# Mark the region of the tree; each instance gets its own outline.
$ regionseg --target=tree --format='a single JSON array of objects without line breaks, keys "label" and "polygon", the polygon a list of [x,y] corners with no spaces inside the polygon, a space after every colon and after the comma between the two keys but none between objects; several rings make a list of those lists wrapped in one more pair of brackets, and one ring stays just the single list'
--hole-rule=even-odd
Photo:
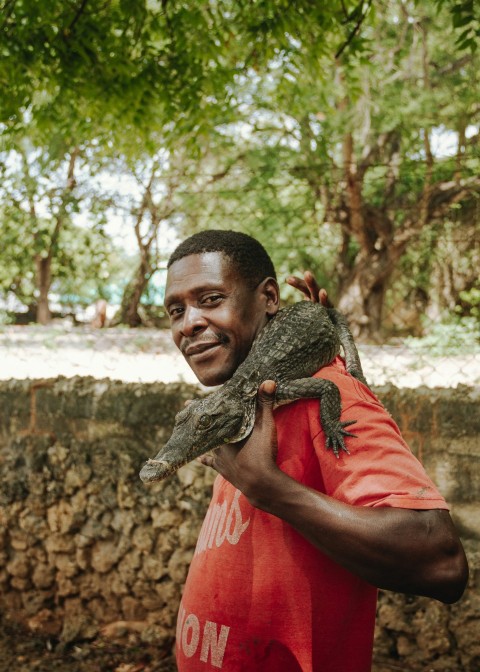
[{"label": "tree", "polygon": [[[310,82],[289,59],[273,64],[265,78],[252,73],[245,80],[244,100],[250,101],[245,117],[249,126],[248,140],[242,140],[237,152],[244,164],[257,160],[257,176],[249,182],[248,193],[230,194],[230,212],[235,211],[234,200],[240,201],[254,216],[244,216],[241,226],[274,229],[262,201],[270,197],[270,215],[290,251],[294,248],[298,221],[302,220],[303,240],[313,239],[323,246],[328,237],[339,243],[335,264],[328,265],[326,275],[333,272],[337,279],[337,305],[348,314],[357,335],[372,337],[379,334],[383,322],[386,293],[391,286],[400,261],[419,240],[423,232],[452,217],[456,209],[480,195],[478,144],[478,59],[473,53],[460,54],[445,47],[452,30],[445,14],[434,17],[429,7],[409,7],[404,3],[391,2],[378,12],[376,25],[364,31],[370,41],[368,50],[324,63],[324,72],[330,72],[330,84]],[[456,137],[458,146],[455,158],[437,156],[432,144],[440,130],[442,137]],[[468,141],[464,130],[474,130]],[[478,232],[478,219],[470,234]],[[201,226],[208,225],[205,214]]]},{"label": "tree", "polygon": [[[122,304],[122,319],[138,323],[139,298],[157,266],[159,225],[168,221],[181,230],[220,224],[247,229],[267,242],[274,234],[280,243],[273,251],[282,273],[319,260],[324,279],[338,276],[337,301],[353,320],[358,333],[374,334],[380,327],[384,305],[398,265],[425,230],[451,214],[450,209],[471,200],[478,191],[477,139],[467,136],[478,120],[477,57],[473,52],[479,14],[471,1],[442,0],[424,5],[393,0],[373,9],[368,0],[336,0],[331,3],[233,0],[166,0],[162,2],[79,0],[78,4],[27,0],[3,1],[0,83],[10,92],[0,103],[1,128],[7,151],[35,131],[34,147],[63,174],[55,185],[49,215],[28,212],[37,229],[38,276],[47,288],[61,235],[85,196],[68,176],[102,161],[133,166],[139,176],[161,148],[170,155],[170,171],[152,172],[141,179],[143,191],[133,217],[140,258],[135,279],[128,285]],[[439,160],[432,148],[432,137],[440,127],[459,138],[456,161]],[[25,207],[15,205],[18,216],[27,217]],[[44,152],[56,138],[57,148]]]},{"label": "tree", "polygon": [[[5,244],[1,283],[4,291],[11,291],[34,312],[39,323],[47,324],[51,316],[49,297],[52,287],[61,292],[61,279],[70,276],[79,277],[84,271],[87,264],[93,279],[102,266],[102,275],[106,273],[107,259],[110,246],[103,234],[102,202],[86,184],[84,171],[79,181],[78,174],[85,170],[84,145],[67,146],[57,137],[52,136],[50,147],[39,143],[33,127],[30,134],[19,137],[1,155],[2,178],[0,186],[2,205],[0,212],[0,231]],[[80,224],[82,203],[96,220],[85,227]],[[83,295],[81,289],[77,287],[77,296]]]},{"label": "tree", "polygon": [[[175,138],[189,134],[206,135],[221,115],[229,109],[236,78],[250,68],[262,73],[273,60],[285,57],[299,69],[321,77],[320,62],[325,55],[338,58],[357,48],[363,28],[376,19],[371,0],[333,0],[328,3],[316,3],[309,0],[264,0],[258,3],[247,0],[122,0],[106,3],[101,0],[79,0],[72,4],[58,0],[4,0],[0,3],[2,60],[0,64],[0,82],[3,91],[10,92],[0,101],[0,120],[8,133],[22,125],[25,111],[40,125],[62,129],[85,141],[92,140],[101,124],[103,136],[123,140],[124,129],[146,141],[151,130],[168,126]],[[478,9],[472,0],[435,0],[440,9],[447,8],[456,28],[459,48],[475,48],[479,33]]]},{"label": "tree", "polygon": [[[6,204],[3,214],[6,219],[10,217],[19,225],[18,231],[30,232],[31,240],[31,253],[33,257],[35,268],[37,296],[37,320],[42,324],[46,324],[50,318],[48,295],[52,282],[52,261],[58,251],[59,238],[76,203],[74,192],[76,184],[75,175],[75,167],[79,152],[78,146],[69,149],[64,159],[59,162],[50,162],[30,148],[27,142],[19,142],[15,151],[7,153],[7,163],[14,163],[16,159],[19,164],[16,172],[6,170],[4,188],[11,184],[13,188],[6,193]],[[41,184],[44,170],[55,173],[65,170],[63,184],[59,185],[50,183],[47,188]],[[51,215],[51,220],[39,214],[39,209],[47,207]]]},{"label": "tree", "polygon": [[[340,48],[352,39],[367,15],[369,3],[339,0],[324,6],[302,0],[292,8],[289,3],[270,0],[260,3],[203,0],[199,2],[170,0],[160,3],[132,0],[104,4],[101,0],[80,0],[75,5],[58,1],[5,0],[2,4],[0,84],[9,94],[0,100],[0,126],[7,150],[34,127],[39,147],[43,147],[54,133],[68,149],[71,160],[61,195],[56,187],[58,204],[52,231],[31,207],[30,218],[38,230],[36,255],[39,296],[38,312],[41,322],[48,320],[47,294],[52,281],[51,269],[67,210],[74,207],[75,191],[74,173],[80,146],[98,147],[102,156],[122,154],[132,162],[144,160],[145,153],[154,156],[158,148],[158,139],[170,146],[189,143],[197,153],[219,121],[235,117],[232,93],[237,76],[248,67],[261,68],[273,57],[286,49],[299,63],[305,56],[295,36],[303,32],[313,46],[306,60],[312,63],[323,53]],[[122,311],[131,324],[138,319],[137,306],[143,286],[154,269],[150,267],[151,251],[160,214],[147,188],[135,228],[141,259],[136,279],[127,289]],[[153,230],[144,236],[140,232],[148,213]],[[30,205],[36,200],[31,189]]]},{"label": "tree", "polygon": [[[342,189],[340,197],[327,205],[336,221],[341,223],[343,242],[339,265],[340,293],[339,308],[347,312],[356,324],[358,333],[379,334],[382,323],[385,294],[399,261],[424,230],[447,218],[453,208],[480,193],[480,184],[474,150],[469,152],[465,144],[464,128],[478,120],[479,112],[474,83],[478,64],[473,56],[447,55],[439,33],[426,10],[407,13],[405,6],[392,3],[390,11],[377,26],[378,36],[391,37],[388,53],[379,42],[373,58],[376,69],[363,69],[360,80],[364,92],[355,100],[347,87],[341,105],[356,120],[348,125],[342,140]],[[456,161],[436,158],[432,146],[432,134],[438,128],[457,136],[458,147]],[[475,161],[469,165],[468,156]]]},{"label": "tree", "polygon": [[[90,122],[101,123],[105,133],[111,132],[113,120],[120,120],[124,128],[139,129],[175,123],[177,135],[208,127],[215,112],[223,110],[228,103],[229,89],[237,74],[249,66],[260,68],[279,52],[288,51],[299,61],[314,62],[320,54],[335,52],[352,39],[368,14],[369,1],[335,0],[327,4],[301,0],[293,4],[284,0],[266,0],[261,3],[226,0],[166,0],[159,2],[128,0],[106,3],[101,0],[80,0],[74,4],[59,1],[5,0],[2,4],[2,63],[0,70],[2,89],[11,92],[2,101],[0,118],[9,130],[22,123],[22,111],[28,109],[36,121],[71,129],[75,125],[78,136],[88,140]],[[299,47],[299,38],[311,44],[308,53]]]},{"label": "tree", "polygon": [[[139,260],[133,275],[124,289],[120,307],[113,323],[122,323],[134,328],[142,323],[142,318],[139,312],[140,303],[143,295],[153,274],[158,270],[161,251],[161,244],[159,240],[160,227],[162,223],[169,220],[175,212],[174,197],[178,185],[176,177],[162,175],[162,164],[168,163],[168,158],[164,156],[147,162],[147,166],[143,165],[143,174],[134,174],[141,188],[141,202],[137,207],[133,207],[131,213],[134,219],[134,231],[139,253]],[[142,177],[147,179],[146,185],[142,181]]]}]

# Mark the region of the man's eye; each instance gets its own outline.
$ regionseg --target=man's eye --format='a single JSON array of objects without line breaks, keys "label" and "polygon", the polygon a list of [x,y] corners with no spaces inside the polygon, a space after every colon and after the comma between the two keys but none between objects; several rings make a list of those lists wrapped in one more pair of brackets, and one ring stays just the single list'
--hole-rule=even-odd
[{"label": "man's eye", "polygon": [[223,296],[218,294],[213,294],[215,295],[209,295],[205,297],[202,299],[202,303],[207,304],[217,303],[222,300]]},{"label": "man's eye", "polygon": [[174,317],[180,315],[183,311],[183,307],[179,306],[173,306],[168,309],[168,313],[170,317]]}]

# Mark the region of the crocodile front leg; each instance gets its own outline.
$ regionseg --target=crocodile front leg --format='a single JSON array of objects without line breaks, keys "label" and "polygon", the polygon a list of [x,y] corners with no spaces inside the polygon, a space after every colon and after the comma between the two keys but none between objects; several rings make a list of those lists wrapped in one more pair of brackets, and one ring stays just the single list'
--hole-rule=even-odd
[{"label": "crocodile front leg", "polygon": [[322,427],[326,436],[326,449],[331,448],[338,459],[340,449],[348,453],[348,449],[345,445],[344,436],[357,437],[343,428],[355,424],[356,420],[340,422],[341,408],[341,400],[338,388],[333,382],[319,378],[305,378],[277,383],[276,396],[276,403],[280,404],[293,401],[302,398],[319,398],[321,402],[320,407],[320,416]]}]

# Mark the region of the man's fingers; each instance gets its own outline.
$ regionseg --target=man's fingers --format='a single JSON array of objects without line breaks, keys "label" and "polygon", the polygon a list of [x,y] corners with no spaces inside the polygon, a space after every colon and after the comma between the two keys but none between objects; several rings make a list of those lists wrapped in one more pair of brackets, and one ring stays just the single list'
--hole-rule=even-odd
[{"label": "man's fingers", "polygon": [[331,302],[328,298],[327,292],[324,288],[320,288],[316,279],[314,275],[310,271],[306,271],[304,274],[305,284],[308,286],[310,294],[313,298],[311,299],[315,302],[319,302],[322,305],[327,308],[333,308],[333,304]]},{"label": "man's fingers", "polygon": [[309,271],[305,271],[304,276],[305,283],[308,288],[312,302],[319,302],[320,288],[313,274]]},{"label": "man's fingers", "polygon": [[276,382],[272,380],[265,380],[260,386],[258,392],[258,399],[259,405],[264,406],[272,406],[275,400]]},{"label": "man's fingers", "polygon": [[207,454],[206,455],[202,455],[196,459],[205,467],[211,467],[217,471],[219,471],[218,470],[215,464],[215,455],[211,455]]},{"label": "man's fingers", "polygon": [[285,280],[285,282],[294,288],[300,291],[304,294],[306,298],[310,300],[310,292],[308,287],[306,283],[301,279],[294,276],[288,276]]},{"label": "man's fingers", "polygon": [[319,291],[319,300],[322,305],[323,306],[327,308],[334,308],[333,303],[329,300],[327,292],[325,289],[321,288]]},{"label": "man's fingers", "polygon": [[315,303],[319,303],[327,308],[333,308],[333,304],[329,301],[327,292],[324,288],[320,288],[316,279],[312,272],[305,270],[303,279],[293,276],[288,276],[285,281],[288,284],[303,293],[306,299]]},{"label": "man's fingers", "polygon": [[199,462],[205,466],[213,467],[214,469],[214,457],[211,455],[203,455],[197,458]]},{"label": "man's fingers", "polygon": [[197,458],[199,462],[206,466],[212,467],[217,470],[215,463],[215,459],[216,459],[219,448],[216,448],[202,455]]}]

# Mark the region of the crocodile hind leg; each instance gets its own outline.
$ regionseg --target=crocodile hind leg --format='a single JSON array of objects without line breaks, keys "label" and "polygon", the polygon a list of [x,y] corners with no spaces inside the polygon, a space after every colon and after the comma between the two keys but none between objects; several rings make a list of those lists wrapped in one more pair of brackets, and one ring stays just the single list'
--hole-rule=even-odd
[{"label": "crocodile hind leg", "polygon": [[331,448],[338,459],[340,450],[349,452],[345,444],[345,436],[356,437],[344,428],[348,426],[354,424],[356,420],[340,422],[341,408],[341,400],[338,388],[333,382],[319,378],[304,378],[291,381],[277,382],[276,397],[276,403],[280,404],[290,402],[302,398],[319,398],[321,402],[320,407],[320,419],[326,438],[326,449]]}]

